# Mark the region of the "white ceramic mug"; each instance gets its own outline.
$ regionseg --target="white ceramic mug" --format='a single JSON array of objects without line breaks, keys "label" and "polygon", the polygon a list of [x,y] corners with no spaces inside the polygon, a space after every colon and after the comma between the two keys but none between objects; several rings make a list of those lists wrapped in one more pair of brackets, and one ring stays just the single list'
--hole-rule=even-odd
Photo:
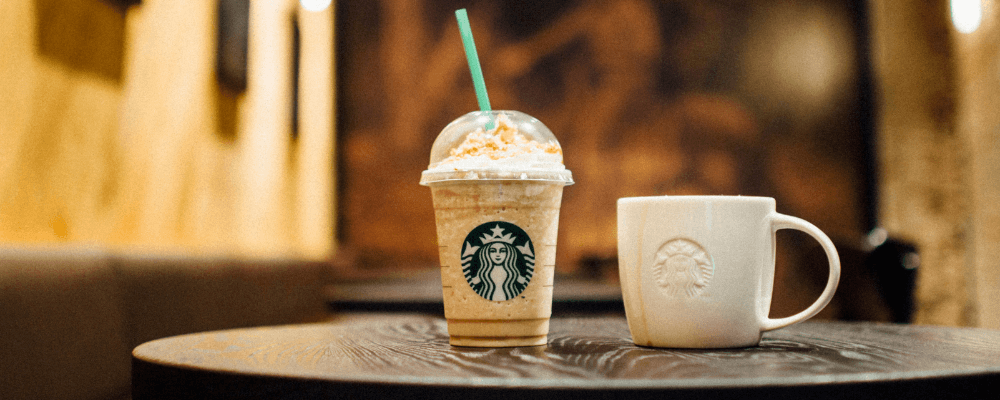
[{"label": "white ceramic mug", "polygon": [[[754,346],[758,344],[762,333],[803,321],[815,315],[829,303],[838,285],[840,273],[839,257],[831,240],[820,230],[806,220],[777,213],[774,198],[735,196],[662,196],[623,198],[618,200],[618,246],[620,279],[629,328],[635,343],[642,346],[685,348],[724,348]],[[780,229],[796,229],[807,233],[820,242],[829,259],[829,276],[827,284],[819,299],[802,312],[786,318],[772,319],[768,317],[771,302],[775,261],[775,232]]]}]

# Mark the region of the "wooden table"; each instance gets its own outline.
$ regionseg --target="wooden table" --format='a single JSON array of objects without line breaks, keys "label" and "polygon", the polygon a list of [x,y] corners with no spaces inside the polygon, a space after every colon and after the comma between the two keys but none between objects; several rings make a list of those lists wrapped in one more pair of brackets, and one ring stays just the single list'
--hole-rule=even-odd
[{"label": "wooden table", "polygon": [[326,323],[216,331],[160,339],[138,346],[133,353],[133,399],[258,398],[404,398],[408,399],[559,398],[671,399],[684,398],[879,398],[984,398],[1000,384],[1000,331],[866,323],[808,322],[766,334],[759,347],[731,350],[674,350],[638,347],[631,343],[625,320],[620,316],[553,319],[547,347],[484,349],[451,347],[448,343],[445,320],[433,316],[388,314],[344,315]]}]

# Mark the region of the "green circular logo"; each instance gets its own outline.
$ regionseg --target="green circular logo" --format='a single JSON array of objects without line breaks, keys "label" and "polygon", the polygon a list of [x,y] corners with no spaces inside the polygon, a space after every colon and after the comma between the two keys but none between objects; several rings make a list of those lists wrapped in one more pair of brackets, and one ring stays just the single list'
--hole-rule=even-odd
[{"label": "green circular logo", "polygon": [[535,257],[533,245],[529,237],[520,227],[505,221],[493,221],[478,226],[469,233],[464,242],[461,256],[463,272],[466,280],[474,291],[485,299],[495,301],[505,301],[515,298],[523,292],[528,285],[533,275],[535,266]]}]

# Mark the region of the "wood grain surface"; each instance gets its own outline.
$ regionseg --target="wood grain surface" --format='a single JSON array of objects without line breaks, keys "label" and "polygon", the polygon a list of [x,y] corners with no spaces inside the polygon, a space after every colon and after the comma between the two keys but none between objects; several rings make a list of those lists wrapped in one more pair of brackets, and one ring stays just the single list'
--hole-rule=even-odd
[{"label": "wood grain surface", "polygon": [[906,396],[974,396],[985,393],[986,384],[1000,380],[1000,331],[862,323],[804,323],[766,334],[759,347],[731,350],[678,350],[638,347],[632,343],[623,317],[553,319],[547,347],[483,349],[450,347],[444,319],[415,315],[361,314],[343,316],[327,323],[219,331],[166,338],[142,344],[133,351],[133,395],[134,399],[215,397],[230,398],[286,398],[370,396],[420,398],[498,398],[567,396],[601,398],[628,393],[638,398],[672,394],[682,397],[738,397],[807,395],[811,398],[865,397],[894,398]]}]

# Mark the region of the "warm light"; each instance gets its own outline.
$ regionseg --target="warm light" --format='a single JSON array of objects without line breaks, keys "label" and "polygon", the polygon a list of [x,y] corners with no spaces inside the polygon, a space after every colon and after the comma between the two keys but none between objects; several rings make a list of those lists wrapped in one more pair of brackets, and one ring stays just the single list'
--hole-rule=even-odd
[{"label": "warm light", "polygon": [[787,112],[793,108],[803,115],[825,115],[836,102],[834,98],[840,88],[849,82],[856,54],[852,46],[848,45],[853,39],[849,16],[826,7],[809,7],[793,2],[798,5],[766,7],[751,21],[750,34],[744,59],[745,64],[742,81],[749,93],[754,93],[771,112]]},{"label": "warm light", "polygon": [[316,12],[325,10],[331,3],[331,0],[300,0],[301,7],[308,11]]},{"label": "warm light", "polygon": [[979,26],[982,19],[982,7],[981,0],[951,0],[951,12],[953,24],[958,31],[968,34],[976,30]]}]

